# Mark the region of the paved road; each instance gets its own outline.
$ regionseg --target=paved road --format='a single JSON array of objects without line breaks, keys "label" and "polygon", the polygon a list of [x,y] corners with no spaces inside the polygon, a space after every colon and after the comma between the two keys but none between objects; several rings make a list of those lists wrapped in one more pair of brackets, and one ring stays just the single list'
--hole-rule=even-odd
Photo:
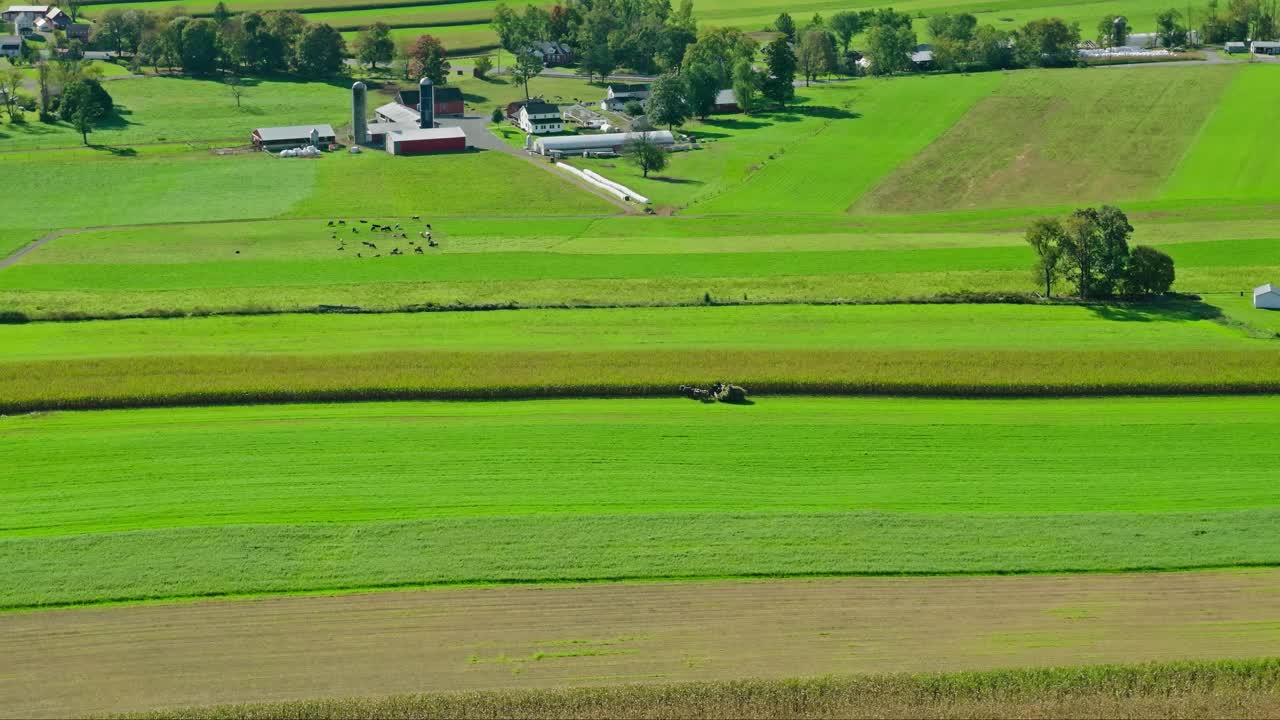
[{"label": "paved road", "polygon": [[485,116],[469,115],[464,117],[438,118],[440,126],[462,128],[470,145],[480,149],[505,153],[519,158],[574,184],[578,187],[595,195],[627,213],[636,213],[636,208],[601,190],[575,177],[558,171],[541,156],[531,154],[513,147],[488,130],[489,119]]}]

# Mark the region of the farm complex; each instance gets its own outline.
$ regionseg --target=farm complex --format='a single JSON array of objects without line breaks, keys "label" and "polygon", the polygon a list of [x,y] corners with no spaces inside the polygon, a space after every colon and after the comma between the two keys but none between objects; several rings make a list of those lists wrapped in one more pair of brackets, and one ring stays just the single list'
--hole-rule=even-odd
[{"label": "farm complex", "polygon": [[1092,6],[862,6],[600,0],[528,6],[487,2],[357,4],[334,0],[147,1],[8,7],[0,33],[0,328],[0,717],[1277,717],[1280,708],[1280,486],[1267,430],[1280,404],[1280,187],[1275,183],[1279,28],[1264,3],[1182,8],[1125,0],[1099,18]]}]

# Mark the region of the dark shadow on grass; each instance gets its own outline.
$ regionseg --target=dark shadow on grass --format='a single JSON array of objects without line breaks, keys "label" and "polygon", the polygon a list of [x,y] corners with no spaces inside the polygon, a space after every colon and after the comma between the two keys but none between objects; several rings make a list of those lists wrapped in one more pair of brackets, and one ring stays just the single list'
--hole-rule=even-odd
[{"label": "dark shadow on grass", "polygon": [[655,181],[671,184],[692,185],[701,185],[705,184],[703,181],[699,180],[684,178],[676,178],[664,176],[655,176],[648,178]]},{"label": "dark shadow on grass", "polygon": [[771,123],[763,122],[757,119],[721,118],[710,118],[704,121],[702,125],[713,127],[734,130],[752,130],[766,127]]},{"label": "dark shadow on grass", "polygon": [[87,146],[91,149],[108,153],[113,156],[120,157],[133,157],[137,155],[137,149],[129,147],[122,147],[107,145],[101,145],[91,143]]},{"label": "dark shadow on grass", "polygon": [[1089,310],[1100,319],[1124,322],[1186,322],[1221,319],[1224,315],[1221,310],[1198,299],[1182,297],[1171,297],[1166,299],[1154,299],[1134,301],[1121,301],[1105,304],[1088,305]]}]

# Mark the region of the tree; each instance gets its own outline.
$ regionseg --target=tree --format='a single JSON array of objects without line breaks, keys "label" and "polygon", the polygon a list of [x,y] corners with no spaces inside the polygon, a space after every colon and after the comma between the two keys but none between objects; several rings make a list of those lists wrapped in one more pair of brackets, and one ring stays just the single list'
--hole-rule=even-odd
[{"label": "tree", "polygon": [[967,44],[972,39],[977,28],[977,18],[969,13],[941,13],[930,17],[927,24],[931,36],[935,41],[944,38]]},{"label": "tree", "polygon": [[447,83],[448,75],[451,65],[447,59],[447,53],[442,43],[432,35],[420,35],[406,51],[405,56],[410,77],[417,79],[428,78],[435,84],[442,85]]},{"label": "tree", "polygon": [[63,88],[59,111],[63,120],[68,121],[82,134],[82,142],[87,145],[87,135],[95,124],[109,115],[113,108],[113,101],[100,82],[94,79],[82,79],[69,84]]},{"label": "tree", "polygon": [[228,20],[231,16],[231,14],[224,2],[220,0],[218,1],[213,9],[212,16],[214,23],[220,26]]},{"label": "tree", "polygon": [[346,53],[345,42],[340,33],[328,24],[314,24],[306,27],[298,41],[295,56],[295,67],[300,74],[314,78],[331,77],[342,69]]},{"label": "tree", "polygon": [[710,28],[700,32],[697,41],[686,49],[682,64],[686,68],[700,64],[714,70],[719,88],[726,87],[735,82],[735,71],[740,61],[753,61],[758,46],[751,37],[734,28]]},{"label": "tree", "polygon": [[94,37],[97,42],[120,55],[127,51],[135,55],[141,42],[144,29],[147,23],[147,16],[136,10],[122,10],[118,8],[108,8],[101,15],[96,23]]},{"label": "tree", "polygon": [[765,47],[764,52],[767,69],[767,73],[762,82],[761,93],[764,97],[783,108],[794,98],[794,82],[796,66],[796,57],[785,37],[777,37]]},{"label": "tree", "polygon": [[1123,287],[1126,294],[1141,295],[1152,295],[1168,293],[1175,279],[1174,261],[1169,255],[1149,246],[1139,245],[1134,248],[1130,254]]},{"label": "tree", "polygon": [[22,122],[23,118],[20,102],[19,93],[24,84],[25,78],[21,69],[10,67],[0,73],[0,91],[3,95],[6,110],[12,123]]},{"label": "tree", "polygon": [[685,69],[683,75],[686,85],[686,103],[690,114],[704,120],[714,110],[715,100],[721,87],[717,80],[715,70],[705,64],[696,64]]},{"label": "tree", "polygon": [[1111,14],[1103,17],[1099,22],[1097,29],[1097,42],[1104,47],[1119,47],[1127,44],[1128,30],[1127,20],[1124,16]]},{"label": "tree", "polygon": [[774,23],[774,29],[778,32],[782,33],[786,40],[791,41],[795,39],[796,35],[796,26],[789,13],[783,12],[777,18]]},{"label": "tree", "polygon": [[1014,66],[1014,55],[1009,32],[985,24],[977,29],[970,44],[970,54],[974,61],[986,68],[992,70],[1008,69]]},{"label": "tree", "polygon": [[32,43],[26,42],[24,38],[19,40],[19,52],[15,59],[21,63],[31,65],[40,59],[41,55],[39,51],[34,47]]},{"label": "tree", "polygon": [[1080,297],[1085,299],[1112,294],[1125,277],[1129,253],[1127,240],[1133,230],[1124,213],[1113,206],[1104,206],[1100,209],[1086,208],[1075,210],[1064,223],[1066,242],[1064,248],[1067,276],[1076,286]]},{"label": "tree", "polygon": [[1079,25],[1068,25],[1062,20],[1055,17],[1027,22],[1016,34],[1016,55],[1022,65],[1040,67],[1061,67],[1075,64],[1077,60],[1076,48],[1080,40]]},{"label": "tree", "polygon": [[542,60],[533,54],[530,49],[516,54],[516,64],[512,67],[511,72],[514,79],[523,85],[527,101],[530,97],[528,83],[530,79],[539,75],[543,69]]},{"label": "tree", "polygon": [[474,63],[474,75],[480,79],[486,79],[487,74],[492,71],[494,65],[492,57],[487,55],[483,55],[476,59]]},{"label": "tree", "polygon": [[241,108],[241,100],[244,94],[245,88],[238,78],[232,75],[228,75],[224,81],[228,88],[230,94],[234,100],[237,108]]},{"label": "tree", "polygon": [[842,53],[848,53],[850,44],[854,36],[861,32],[865,27],[862,14],[854,11],[841,11],[832,16],[829,23],[840,43]]},{"label": "tree", "polygon": [[686,80],[683,76],[671,72],[661,76],[652,83],[647,103],[646,115],[653,125],[666,125],[669,130],[682,123],[691,116],[687,99],[689,90]]},{"label": "tree", "polygon": [[498,37],[501,47],[515,53],[525,41],[519,15],[504,3],[499,3],[493,10],[490,26]]},{"label": "tree", "polygon": [[495,107],[491,113],[491,122],[496,124],[505,121],[505,113],[503,108],[499,107]]},{"label": "tree", "polygon": [[693,13],[692,0],[682,0],[679,10],[667,18],[659,39],[655,60],[659,67],[665,70],[679,70],[688,46],[697,40],[697,25]]},{"label": "tree", "polygon": [[834,71],[836,59],[835,48],[830,34],[824,30],[815,28],[803,31],[796,56],[798,66],[805,78],[806,86],[819,75],[829,74]]},{"label": "tree", "polygon": [[744,113],[751,114],[756,106],[756,98],[761,83],[759,74],[754,68],[749,60],[741,59],[734,68],[732,85],[738,105]]},{"label": "tree", "polygon": [[917,43],[915,33],[908,28],[877,24],[871,27],[867,34],[866,45],[866,53],[870,62],[869,71],[875,75],[888,75],[908,70],[910,66],[910,54],[914,52]]},{"label": "tree", "polygon": [[181,63],[183,70],[191,74],[200,75],[210,74],[216,69],[218,57],[217,26],[209,19],[193,19],[183,25],[181,33]]},{"label": "tree", "polygon": [[1025,239],[1036,253],[1037,259],[1034,270],[1037,280],[1044,283],[1046,298],[1051,298],[1053,285],[1060,273],[1059,266],[1067,240],[1065,231],[1061,222],[1052,218],[1042,218],[1033,222],[1026,234]]},{"label": "tree", "polygon": [[378,63],[388,64],[393,60],[395,52],[395,44],[391,37],[390,26],[382,22],[377,22],[359,33],[353,43],[353,49],[357,60],[373,69],[377,68]]},{"label": "tree", "polygon": [[642,175],[647,178],[650,171],[660,171],[666,167],[668,159],[665,151],[651,140],[647,133],[642,133],[636,138],[628,142],[623,149],[624,154],[634,165],[642,170]]},{"label": "tree", "polygon": [[1181,24],[1181,14],[1175,9],[1168,9],[1156,15],[1157,35],[1162,46],[1168,48],[1184,46],[1187,42],[1188,33],[1186,27]]},{"label": "tree", "polygon": [[642,102],[634,99],[626,101],[623,106],[623,112],[624,114],[633,118],[643,116],[645,113],[645,108]]},{"label": "tree", "polygon": [[42,58],[36,62],[36,80],[39,103],[38,107],[40,120],[46,122],[51,119],[50,111],[52,95],[52,72],[48,61]]},{"label": "tree", "polygon": [[598,2],[586,12],[578,29],[576,39],[578,47],[583,49],[579,56],[580,71],[588,75],[589,80],[596,76],[607,77],[618,65],[618,57],[611,39],[619,33],[622,27],[619,18],[607,3]]}]

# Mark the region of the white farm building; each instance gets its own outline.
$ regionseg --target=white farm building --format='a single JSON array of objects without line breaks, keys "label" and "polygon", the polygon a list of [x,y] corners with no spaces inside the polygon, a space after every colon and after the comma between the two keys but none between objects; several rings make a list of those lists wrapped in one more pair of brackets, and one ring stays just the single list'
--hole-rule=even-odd
[{"label": "white farm building", "polygon": [[1280,289],[1270,283],[1255,288],[1253,292],[1253,306],[1257,309],[1263,309],[1280,310]]},{"label": "white farm building", "polygon": [[537,138],[533,140],[532,147],[535,152],[544,155],[559,154],[563,155],[602,151],[620,152],[627,143],[645,136],[655,144],[665,148],[675,144],[674,136],[668,131],[653,131],[644,133],[626,133],[586,134],[567,136]]}]

